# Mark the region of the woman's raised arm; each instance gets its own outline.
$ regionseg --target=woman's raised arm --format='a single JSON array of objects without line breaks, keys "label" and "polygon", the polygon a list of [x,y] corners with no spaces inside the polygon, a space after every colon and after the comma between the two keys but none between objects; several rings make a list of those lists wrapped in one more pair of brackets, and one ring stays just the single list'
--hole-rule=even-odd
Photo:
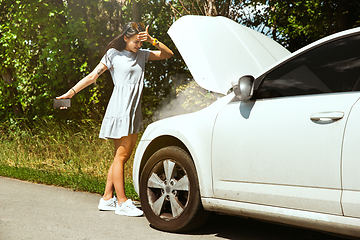
[{"label": "woman's raised arm", "polygon": [[149,60],[159,60],[171,58],[173,56],[173,52],[164,44],[156,39],[150,36],[148,32],[149,26],[147,26],[146,31],[138,33],[138,37],[140,41],[146,41],[150,43],[158,49],[160,50],[158,51],[151,51],[149,55]]}]

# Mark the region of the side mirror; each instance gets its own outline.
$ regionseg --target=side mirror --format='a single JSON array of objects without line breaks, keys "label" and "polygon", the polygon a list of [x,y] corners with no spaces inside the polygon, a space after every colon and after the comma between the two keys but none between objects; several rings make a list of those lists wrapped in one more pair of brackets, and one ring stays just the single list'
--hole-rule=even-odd
[{"label": "side mirror", "polygon": [[253,76],[249,75],[245,75],[238,80],[238,84],[234,85],[233,88],[236,97],[242,101],[246,101],[250,99],[253,95],[254,87],[254,82],[255,80]]}]

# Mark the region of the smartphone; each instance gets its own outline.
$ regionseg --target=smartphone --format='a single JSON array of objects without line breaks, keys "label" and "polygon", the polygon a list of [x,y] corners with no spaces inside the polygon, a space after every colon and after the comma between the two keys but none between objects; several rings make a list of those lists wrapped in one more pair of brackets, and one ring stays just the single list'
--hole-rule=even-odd
[{"label": "smartphone", "polygon": [[54,108],[67,107],[71,107],[71,103],[70,98],[66,99],[55,99],[53,100],[53,104]]}]

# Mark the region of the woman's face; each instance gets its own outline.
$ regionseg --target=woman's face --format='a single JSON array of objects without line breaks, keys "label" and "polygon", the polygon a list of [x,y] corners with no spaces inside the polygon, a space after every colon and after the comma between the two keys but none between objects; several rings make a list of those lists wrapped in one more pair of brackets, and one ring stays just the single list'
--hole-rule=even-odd
[{"label": "woman's face", "polygon": [[135,34],[129,38],[125,36],[124,35],[124,40],[126,43],[125,51],[126,50],[132,52],[136,52],[142,47],[143,43],[143,42],[138,39],[138,34]]}]

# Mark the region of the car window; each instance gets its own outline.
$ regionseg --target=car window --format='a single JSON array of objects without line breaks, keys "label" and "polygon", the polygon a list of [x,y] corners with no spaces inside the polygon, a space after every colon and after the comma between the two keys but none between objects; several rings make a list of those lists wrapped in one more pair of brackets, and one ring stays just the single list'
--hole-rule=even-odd
[{"label": "car window", "polygon": [[360,35],[356,35],[341,39],[322,45],[303,54],[282,65],[266,75],[254,98],[267,98],[291,96],[352,91],[360,91]]}]

